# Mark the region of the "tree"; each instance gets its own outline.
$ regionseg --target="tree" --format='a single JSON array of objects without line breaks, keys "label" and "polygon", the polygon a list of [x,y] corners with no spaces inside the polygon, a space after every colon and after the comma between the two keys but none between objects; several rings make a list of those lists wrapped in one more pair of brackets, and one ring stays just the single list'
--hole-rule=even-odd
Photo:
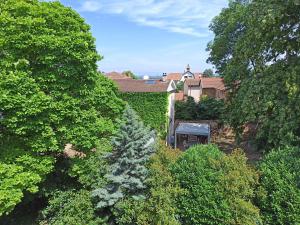
[{"label": "tree", "polygon": [[184,87],[184,82],[183,81],[179,81],[176,85],[176,90],[177,94],[179,91],[183,91]]},{"label": "tree", "polygon": [[49,200],[49,205],[42,211],[40,221],[40,225],[66,225],[64,224],[73,225],[84,224],[91,225],[95,225],[106,224],[104,219],[99,218],[96,214],[91,200],[90,192],[85,190],[79,190],[81,191],[73,190],[62,192],[56,192],[54,196]]},{"label": "tree", "polygon": [[246,163],[247,159],[241,151],[237,150],[229,155],[225,155],[215,145],[198,145],[187,150],[177,161],[173,169],[173,173],[186,193],[180,196],[177,200],[180,218],[183,224],[191,225],[204,224],[206,225],[211,224],[219,225],[238,224],[253,225],[260,224],[261,220],[259,214],[259,209],[252,204],[252,199],[255,195],[254,189],[258,183],[258,173]]},{"label": "tree", "polygon": [[212,69],[205,69],[203,73],[201,74],[205,77],[213,77],[214,75],[214,73]]},{"label": "tree", "polygon": [[126,76],[131,78],[134,79],[138,79],[138,77],[131,71],[125,71],[121,74],[127,75]]},{"label": "tree", "polygon": [[299,25],[300,20],[299,16],[300,5],[291,0],[280,0],[275,2],[270,0],[256,0],[252,1],[231,1],[228,8],[224,9],[213,21],[210,27],[215,34],[215,38],[209,45],[210,56],[208,61],[214,64],[219,72],[225,78],[226,84],[232,90],[228,103],[228,116],[229,122],[234,128],[238,135],[242,134],[244,124],[250,122],[257,125],[256,140],[260,147],[270,149],[281,146],[290,145],[298,145],[300,141],[299,129],[300,119],[299,96],[300,92],[298,75],[300,71],[299,56],[300,51],[299,42],[300,38]]},{"label": "tree", "polygon": [[263,224],[269,225],[278,224],[284,225],[285,224],[300,224],[300,195],[299,182],[300,154],[299,147],[287,147],[279,150],[274,150],[265,156],[259,166],[261,173],[261,184],[262,194],[257,199],[258,205],[260,209],[263,220]]},{"label": "tree", "polygon": [[146,179],[148,175],[148,171],[145,166],[155,149],[154,142],[155,144],[155,133],[144,126],[135,112],[127,105],[124,111],[120,128],[113,138],[113,152],[108,158],[110,162],[109,171],[106,176],[108,184],[106,187],[93,190],[93,196],[98,200],[97,207],[99,209],[115,205],[120,200],[126,197],[137,199],[144,199],[144,192],[146,188]]},{"label": "tree", "polygon": [[146,199],[137,201],[132,199],[125,199],[116,204],[114,212],[117,224],[153,224],[176,225],[180,224],[177,217],[178,211],[176,202],[176,198],[183,193],[183,192],[175,178],[171,173],[170,168],[176,161],[181,153],[179,150],[176,150],[166,147],[164,142],[160,144],[155,154],[151,158],[149,166],[148,164],[149,176],[147,182],[148,188],[145,194]]},{"label": "tree", "polygon": [[[102,58],[96,52],[95,41],[90,32],[90,28],[77,13],[57,2],[40,2],[36,0],[2,0],[0,4],[0,52],[1,58],[0,67],[0,161],[4,172],[8,167],[19,173],[6,173],[4,178],[8,183],[15,182],[20,179],[19,175],[26,171],[29,176],[22,176],[22,185],[7,185],[1,181],[0,189],[4,191],[6,198],[14,198],[9,207],[3,206],[6,202],[0,202],[1,212],[10,212],[16,204],[21,201],[22,194],[20,192],[27,190],[32,191],[38,188],[34,185],[42,181],[51,170],[55,161],[53,158],[64,149],[65,144],[70,143],[82,151],[86,151],[94,147],[101,137],[109,136],[115,129],[114,121],[122,111],[123,103],[116,95],[117,89],[113,83],[97,72],[97,61]],[[27,164],[22,163],[25,156]]]},{"label": "tree", "polygon": [[196,118],[197,114],[197,105],[193,97],[189,96],[188,97],[186,102],[181,101],[177,101],[175,104],[175,111],[176,111],[175,115],[176,119],[192,120]]}]

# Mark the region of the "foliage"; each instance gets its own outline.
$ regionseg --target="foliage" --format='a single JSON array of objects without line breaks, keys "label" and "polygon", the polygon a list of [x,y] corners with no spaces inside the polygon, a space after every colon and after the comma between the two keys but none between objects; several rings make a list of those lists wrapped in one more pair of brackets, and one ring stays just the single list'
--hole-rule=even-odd
[{"label": "foliage", "polygon": [[53,167],[53,159],[50,157],[41,158],[33,157],[28,155],[24,155],[15,159],[15,163],[4,163],[0,162],[0,216],[5,213],[6,214],[13,210],[16,204],[20,203],[24,195],[22,191],[27,191],[31,193],[36,193],[38,190],[38,185],[45,177],[45,175],[51,171]]},{"label": "foliage", "polygon": [[204,77],[213,77],[214,75],[214,73],[212,69],[205,69],[202,74]]},{"label": "foliage", "polygon": [[89,191],[83,190],[75,191],[74,189],[69,191],[61,192],[57,192],[49,201],[49,205],[42,212],[40,221],[40,225],[66,225],[64,224],[73,225],[85,224],[88,225],[95,225],[106,224],[104,219],[100,218],[95,214]]},{"label": "foliage", "polygon": [[134,109],[141,118],[146,125],[156,130],[161,137],[164,137],[167,127],[167,116],[166,116],[168,108],[168,93],[123,93],[121,96],[123,100],[127,101],[130,106]]},{"label": "foliage", "polygon": [[131,71],[125,71],[121,74],[127,75],[126,76],[131,78],[134,79],[138,79],[138,77]]},{"label": "foliage", "polygon": [[148,173],[148,171],[145,165],[154,151],[155,135],[154,131],[150,131],[140,120],[134,110],[127,105],[123,114],[122,123],[119,130],[115,135],[112,141],[113,145],[113,151],[109,156],[109,170],[106,176],[108,183],[106,187],[93,190],[93,196],[98,199],[97,208],[103,208],[112,206],[123,198],[128,197],[135,199],[140,199],[144,198],[143,193],[146,187],[145,183]]},{"label": "foliage", "polygon": [[210,27],[215,34],[215,38],[208,46],[210,53],[209,61],[215,65],[219,73],[223,75],[227,85],[232,91],[228,104],[229,122],[240,136],[242,132],[244,123],[251,122],[257,124],[256,140],[264,150],[289,144],[299,145],[300,103],[300,79],[299,75],[300,71],[299,57],[300,49],[299,43],[300,37],[299,17],[300,5],[293,0],[280,0],[276,1],[268,0],[238,1],[230,1],[229,7],[223,10],[213,21]]},{"label": "foliage", "polygon": [[107,172],[107,161],[104,156],[111,151],[111,145],[107,139],[102,139],[100,142],[101,144],[91,151],[86,157],[82,158],[76,158],[72,159],[72,164],[69,173],[70,177],[76,177],[81,184],[85,189],[92,189],[106,185],[106,180],[104,176]]},{"label": "foliage", "polygon": [[[9,180],[10,191],[3,187],[6,199],[14,199],[5,206],[1,205],[0,212],[10,211],[15,203],[19,202],[22,195],[20,191],[36,191],[38,182],[42,181],[42,177],[53,168],[47,156],[55,156],[62,151],[65,144],[71,143],[83,152],[94,147],[101,137],[110,135],[115,129],[114,122],[123,109],[123,101],[116,96],[117,89],[111,81],[109,81],[97,72],[97,61],[102,58],[96,52],[95,41],[90,32],[90,28],[76,12],[58,2],[41,2],[37,0],[2,0],[0,4],[0,57],[0,159],[3,171],[10,170],[15,172],[5,174],[5,179]],[[22,165],[24,157],[33,157],[27,161],[26,168]],[[39,169],[46,165],[49,167],[41,173]],[[13,184],[20,179],[20,185]]]},{"label": "foliage", "polygon": [[238,224],[246,224],[251,225],[260,224],[259,210],[250,202],[254,195],[254,191],[258,181],[258,173],[246,164],[246,157],[241,151],[237,150],[229,155],[226,155],[213,145],[199,145],[191,148],[182,155],[174,166],[173,173],[178,180],[182,188],[186,189],[186,193],[180,196],[177,201],[180,212],[180,217],[183,224],[206,224],[204,225],[213,224],[219,225]]},{"label": "foliage", "polygon": [[175,115],[176,119],[189,120],[209,120],[222,119],[224,111],[225,106],[223,100],[219,100],[206,96],[202,97],[198,103],[195,102],[193,98],[189,96],[186,102],[182,101],[177,101],[175,104]]},{"label": "foliage", "polygon": [[274,150],[265,157],[260,165],[261,177],[261,187],[264,192],[257,200],[260,208],[264,224],[268,225],[300,224],[300,190],[299,186],[300,182],[299,170],[300,166],[300,154],[299,147],[291,148],[293,147],[287,147],[279,150]]},{"label": "foliage", "polygon": [[184,82],[182,81],[178,81],[176,85],[176,90],[177,94],[179,91],[183,91],[184,87]]},{"label": "foliage", "polygon": [[155,225],[159,224],[164,225],[178,225],[180,224],[176,217],[178,212],[175,198],[184,192],[179,186],[177,182],[171,173],[170,166],[174,164],[181,152],[178,150],[171,149],[165,146],[164,143],[161,143],[156,153],[151,159],[151,161],[148,167],[149,171],[149,179],[146,181],[149,188],[145,200],[136,201],[132,199],[125,199],[116,205],[115,216],[118,224],[126,225],[127,224],[151,224]]}]

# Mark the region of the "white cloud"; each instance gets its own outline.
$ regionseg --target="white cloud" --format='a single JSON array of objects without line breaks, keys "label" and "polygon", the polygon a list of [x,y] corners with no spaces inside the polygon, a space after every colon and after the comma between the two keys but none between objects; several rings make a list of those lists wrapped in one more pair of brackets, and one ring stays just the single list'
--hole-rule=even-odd
[{"label": "white cloud", "polygon": [[101,7],[100,2],[96,1],[87,1],[83,2],[83,3],[80,10],[83,11],[95,12],[99,10],[100,8],[101,10]]},{"label": "white cloud", "polygon": [[113,14],[117,14],[125,16],[131,21],[140,25],[154,27],[177,33],[181,33],[198,37],[204,37],[209,35],[207,28],[212,18],[220,12],[220,9],[227,5],[228,0],[85,0],[82,4],[80,10],[83,11],[94,12],[98,11],[102,13]]}]

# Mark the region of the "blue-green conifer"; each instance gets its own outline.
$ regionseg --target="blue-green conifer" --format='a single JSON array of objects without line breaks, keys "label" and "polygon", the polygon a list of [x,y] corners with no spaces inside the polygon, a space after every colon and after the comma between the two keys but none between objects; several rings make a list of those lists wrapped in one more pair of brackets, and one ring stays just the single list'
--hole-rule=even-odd
[{"label": "blue-green conifer", "polygon": [[125,197],[131,197],[135,199],[140,199],[144,197],[143,193],[146,187],[146,181],[148,173],[146,166],[145,166],[150,157],[155,152],[155,132],[146,127],[135,112],[134,110],[127,106],[124,111],[122,121],[119,130],[113,138],[112,140],[113,148],[113,152],[108,157],[110,164],[108,173],[106,176],[108,183],[104,188],[100,188],[93,191],[92,194],[98,201],[97,208],[103,208],[112,206],[121,199]]}]

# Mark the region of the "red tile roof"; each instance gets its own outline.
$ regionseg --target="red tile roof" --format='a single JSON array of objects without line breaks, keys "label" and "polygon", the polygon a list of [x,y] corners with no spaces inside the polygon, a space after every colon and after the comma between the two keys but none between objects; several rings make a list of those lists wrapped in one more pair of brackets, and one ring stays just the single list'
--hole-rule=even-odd
[{"label": "red tile roof", "polygon": [[[177,81],[181,80],[182,76],[183,73],[171,73],[167,74],[166,80],[172,80]],[[201,79],[199,78],[203,75],[200,73],[194,73],[195,79]]]},{"label": "red tile roof", "polygon": [[167,75],[166,79],[169,80],[179,81],[181,79],[182,75],[182,73],[171,73],[167,74]]},{"label": "red tile roof", "polygon": [[201,81],[202,88],[212,88],[220,90],[225,90],[225,86],[223,78],[217,77],[203,77],[202,76]]},{"label": "red tile roof", "polygon": [[185,82],[188,86],[200,86],[200,79],[186,79]]},{"label": "red tile roof", "polygon": [[116,79],[118,80],[114,80],[114,81],[118,87],[121,92],[167,92],[168,87],[170,82],[164,82],[157,80],[152,81],[155,83],[151,84],[147,84],[147,80],[143,80],[125,79]]},{"label": "red tile roof", "polygon": [[125,75],[121,73],[116,72],[112,71],[114,72],[105,73],[105,76],[113,80],[120,79],[132,79],[132,78]]}]

